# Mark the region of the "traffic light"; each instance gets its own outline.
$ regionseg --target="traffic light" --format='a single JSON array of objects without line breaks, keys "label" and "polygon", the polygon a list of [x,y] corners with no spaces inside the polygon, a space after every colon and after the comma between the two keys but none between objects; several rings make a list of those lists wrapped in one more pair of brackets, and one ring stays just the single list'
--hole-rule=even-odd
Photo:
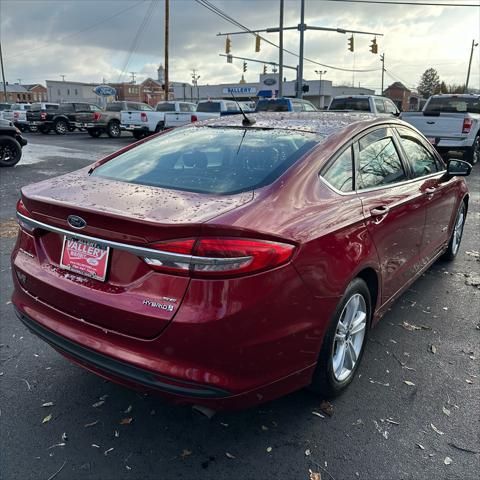
[{"label": "traffic light", "polygon": [[226,54],[230,54],[231,50],[231,40],[228,35],[226,38],[225,48],[225,52]]},{"label": "traffic light", "polygon": [[348,49],[349,51],[354,52],[354,39],[353,34],[348,40]]},{"label": "traffic light", "polygon": [[371,53],[376,54],[378,53],[378,47],[377,42],[375,37],[371,42],[370,49]]},{"label": "traffic light", "polygon": [[244,61],[243,64],[243,72],[246,72],[247,70],[247,62]]},{"label": "traffic light", "polygon": [[259,35],[256,35],[255,46],[255,52],[260,52],[260,47],[261,39]]},{"label": "traffic light", "polygon": [[263,68],[263,74],[266,74],[267,72],[267,65],[264,65]]},{"label": "traffic light", "polygon": [[309,85],[303,85],[302,88],[302,92],[305,93],[309,92]]}]

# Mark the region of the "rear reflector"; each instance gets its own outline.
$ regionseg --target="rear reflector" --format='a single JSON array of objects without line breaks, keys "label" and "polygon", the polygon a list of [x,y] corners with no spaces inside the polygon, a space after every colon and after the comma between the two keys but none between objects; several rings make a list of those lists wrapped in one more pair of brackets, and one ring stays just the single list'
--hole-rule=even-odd
[{"label": "rear reflector", "polygon": [[198,121],[198,119],[197,115],[191,115],[191,122],[193,123],[197,121]]},{"label": "rear reflector", "polygon": [[[21,199],[17,201],[17,212],[21,214],[26,217],[31,217],[30,213],[27,209],[23,203]],[[17,217],[18,218],[18,222],[21,228],[26,231],[31,233],[35,230],[34,229],[33,227],[27,224]]]},{"label": "rear reflector", "polygon": [[463,122],[462,133],[470,133],[471,130],[473,125],[473,120],[470,118],[466,117]]},{"label": "rear reflector", "polygon": [[222,238],[207,238],[178,240],[156,243],[150,247],[160,251],[179,254],[164,260],[147,258],[143,259],[156,270],[195,277],[205,278],[242,275],[267,270],[283,264],[289,261],[293,253],[295,246],[283,243],[259,240],[239,238]]},{"label": "rear reflector", "polygon": [[94,112],[93,115],[93,121],[95,121],[96,122],[100,120],[101,116],[101,112]]}]

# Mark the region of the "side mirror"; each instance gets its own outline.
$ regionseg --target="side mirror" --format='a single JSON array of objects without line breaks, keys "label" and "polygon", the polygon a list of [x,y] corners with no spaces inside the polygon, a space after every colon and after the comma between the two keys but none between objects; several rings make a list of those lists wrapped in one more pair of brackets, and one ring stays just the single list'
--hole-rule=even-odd
[{"label": "side mirror", "polygon": [[448,159],[447,162],[447,171],[448,175],[453,176],[467,176],[471,173],[472,165],[465,161],[456,159]]}]

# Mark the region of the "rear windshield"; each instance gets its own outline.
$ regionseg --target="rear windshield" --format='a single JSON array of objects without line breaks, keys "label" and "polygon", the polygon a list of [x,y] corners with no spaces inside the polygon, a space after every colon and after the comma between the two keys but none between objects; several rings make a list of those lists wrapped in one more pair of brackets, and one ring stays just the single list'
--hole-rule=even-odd
[{"label": "rear windshield", "polygon": [[284,100],[275,100],[259,101],[256,108],[257,112],[267,111],[272,112],[284,112],[288,111],[288,100],[282,99]]},{"label": "rear windshield", "polygon": [[221,195],[232,194],[250,190],[267,185],[277,178],[306,152],[323,140],[321,136],[311,133],[272,129],[265,130],[259,129],[196,127],[191,127],[162,135],[116,157],[95,169],[92,175],[133,183],[179,190]]},{"label": "rear windshield", "polygon": [[197,112],[221,112],[221,103],[219,102],[202,102],[204,103],[199,103],[197,106]]},{"label": "rear windshield", "polygon": [[370,107],[368,98],[339,98],[337,99],[333,99],[329,107],[329,110],[348,110],[363,111],[370,112]]},{"label": "rear windshield", "polygon": [[60,105],[56,104],[43,104],[43,105],[40,103],[33,103],[30,108],[31,111],[38,111],[44,109],[49,110],[54,109],[58,109]]},{"label": "rear windshield", "polygon": [[156,107],[156,111],[161,112],[175,112],[175,104],[171,103],[158,103]]},{"label": "rear windshield", "polygon": [[10,109],[11,105],[6,103],[0,103],[0,111],[2,110],[6,110]]},{"label": "rear windshield", "polygon": [[458,113],[480,113],[480,97],[432,97],[428,103],[424,111],[427,112],[435,112]]}]

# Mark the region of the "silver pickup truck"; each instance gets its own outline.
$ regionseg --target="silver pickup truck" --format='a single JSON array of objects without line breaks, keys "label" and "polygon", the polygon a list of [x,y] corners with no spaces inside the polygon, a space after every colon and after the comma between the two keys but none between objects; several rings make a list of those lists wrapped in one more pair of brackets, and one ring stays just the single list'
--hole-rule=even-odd
[{"label": "silver pickup truck", "polygon": [[480,95],[466,94],[441,94],[430,97],[421,112],[405,112],[401,114],[401,119],[411,124],[424,134],[440,153],[445,155],[449,152],[459,151],[465,159],[473,165],[480,160]]}]

